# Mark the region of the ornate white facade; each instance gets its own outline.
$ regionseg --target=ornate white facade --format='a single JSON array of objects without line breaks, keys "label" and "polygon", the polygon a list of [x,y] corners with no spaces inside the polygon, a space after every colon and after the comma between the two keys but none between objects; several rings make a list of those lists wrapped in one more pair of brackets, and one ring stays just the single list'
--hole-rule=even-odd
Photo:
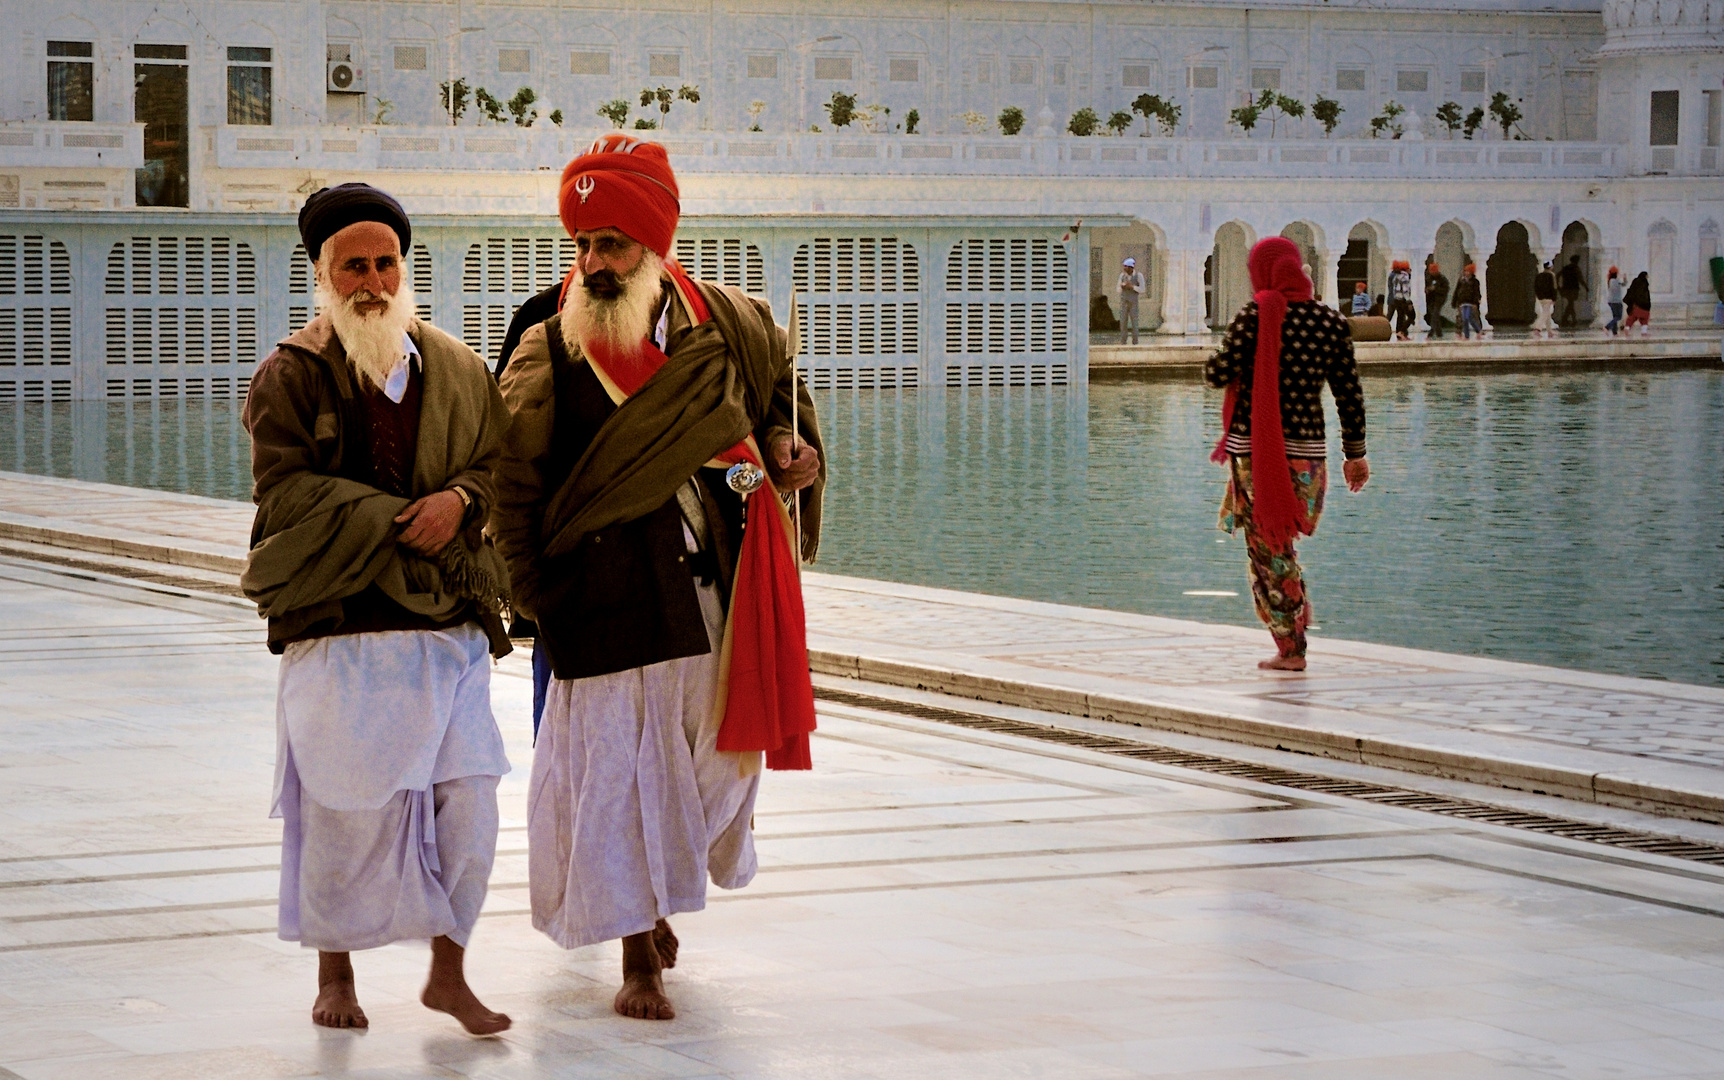
[{"label": "ornate white facade", "polygon": [[[660,119],[685,192],[682,254],[697,266],[786,303],[793,288],[810,307],[813,376],[837,384],[1056,382],[1084,377],[1091,309],[1126,253],[1150,269],[1145,318],[1165,331],[1188,332],[1223,319],[1244,298],[1243,253],[1260,236],[1285,233],[1305,246],[1325,298],[1359,278],[1380,292],[1389,260],[1437,254],[1452,278],[1464,255],[1481,264],[1492,319],[1519,320],[1533,262],[1579,253],[1594,287],[1609,264],[1653,276],[1656,324],[1712,320],[1706,265],[1724,222],[1719,130],[1724,103],[1724,0],[1407,0],[1386,9],[1355,0],[1188,4],[909,0],[823,8],[799,2],[493,3],[64,0],[48,6],[6,1],[8,62],[0,65],[0,398],[238,393],[259,353],[310,311],[291,215],[309,190],[360,178],[395,191],[415,216],[415,282],[428,313],[484,351],[494,349],[512,306],[559,275],[568,255],[553,213],[557,170],[604,128],[597,107],[623,98],[630,119]],[[1182,108],[1173,135],[1135,115],[1125,137],[1069,135],[1069,116],[1090,107],[1103,118],[1152,93]],[[1308,105],[1321,94],[1344,109],[1331,136],[1313,119],[1264,118],[1247,134],[1226,117],[1267,88]],[[451,127],[438,86],[454,76],[504,102],[528,87],[537,111],[491,123],[475,104]],[[1469,140],[1435,119],[1445,101],[1470,112],[1499,91],[1521,112],[1506,142],[1490,120]],[[637,105],[642,88],[698,86],[699,101],[674,100],[668,115]],[[1404,107],[1401,138],[1371,138],[1369,122],[1390,100]],[[836,132],[823,106],[837,91],[870,114]],[[993,119],[1010,105],[1026,114],[1022,133],[1007,138]]]}]

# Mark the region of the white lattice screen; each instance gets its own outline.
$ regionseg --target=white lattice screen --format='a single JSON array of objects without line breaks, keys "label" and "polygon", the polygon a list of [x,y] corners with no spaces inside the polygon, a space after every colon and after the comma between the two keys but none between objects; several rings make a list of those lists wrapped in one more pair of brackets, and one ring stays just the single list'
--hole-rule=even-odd
[{"label": "white lattice screen", "polygon": [[945,321],[946,385],[951,386],[986,385],[1065,385],[1071,374],[1070,309],[1070,275],[1066,248],[1056,241],[1037,238],[969,238],[953,245],[949,253],[946,276]]},{"label": "white lattice screen", "polygon": [[143,236],[113,243],[107,258],[104,288],[107,299],[104,324],[104,351],[107,397],[186,396],[243,397],[259,354],[257,264],[251,245],[225,236],[193,237]]},{"label": "white lattice screen", "polygon": [[813,388],[916,386],[920,366],[921,284],[920,260],[913,245],[893,237],[817,237],[797,248],[792,265],[793,285],[800,311],[801,354],[797,365]]},{"label": "white lattice screen", "polygon": [[461,338],[488,362],[492,362],[506,335],[508,324],[521,303],[560,280],[574,258],[574,241],[567,237],[488,237],[484,242],[470,244],[464,259],[462,273]]},{"label": "white lattice screen", "polygon": [[[302,244],[296,244],[293,250],[289,275],[288,333],[293,333],[304,327],[318,312],[315,300],[314,269]],[[431,253],[425,245],[413,244],[409,258],[410,282],[415,293],[417,317],[426,322],[432,322],[433,271]]]},{"label": "white lattice screen", "polygon": [[675,241],[673,256],[692,278],[742,288],[747,294],[764,296],[767,291],[764,261],[759,246],[734,238],[695,238],[683,237]]},{"label": "white lattice screen", "polygon": [[70,400],[72,391],[72,283],[70,254],[64,243],[37,235],[0,234],[0,400]]}]

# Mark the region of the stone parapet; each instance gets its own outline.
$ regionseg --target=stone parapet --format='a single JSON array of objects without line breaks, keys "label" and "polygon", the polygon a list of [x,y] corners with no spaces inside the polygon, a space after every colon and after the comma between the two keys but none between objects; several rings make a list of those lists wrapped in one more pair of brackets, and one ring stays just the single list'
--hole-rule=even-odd
[{"label": "stone parapet", "polygon": [[[1015,137],[830,134],[782,135],[642,132],[641,136],[666,146],[680,175],[721,174],[743,176],[974,176],[1027,178],[1460,179],[1588,179],[1623,175],[1621,148],[1606,143],[1294,138]],[[286,170],[317,175],[413,173],[556,173],[603,132],[511,127],[258,128],[228,127],[212,129],[217,170]]]},{"label": "stone parapet", "polygon": [[1693,0],[1605,0],[1602,12],[1606,41],[1598,52],[1605,57],[1621,55],[1714,52],[1724,50],[1724,5]]}]

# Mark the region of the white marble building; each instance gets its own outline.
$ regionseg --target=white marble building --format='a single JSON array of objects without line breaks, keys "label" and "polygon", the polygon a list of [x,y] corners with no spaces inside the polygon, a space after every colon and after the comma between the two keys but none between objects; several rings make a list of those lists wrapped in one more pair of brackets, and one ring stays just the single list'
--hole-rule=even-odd
[{"label": "white marble building", "polygon": [[[303,195],[325,184],[362,178],[398,193],[416,219],[415,280],[428,314],[492,352],[514,304],[557,278],[568,254],[553,212],[557,169],[605,128],[598,106],[621,98],[629,123],[659,119],[684,187],[683,256],[696,267],[786,302],[793,288],[811,308],[811,369],[818,383],[870,385],[1063,382],[1084,377],[1092,309],[1125,253],[1150,269],[1145,322],[1173,333],[1222,322],[1245,296],[1244,253],[1258,237],[1285,233],[1308,249],[1322,296],[1332,298],[1358,278],[1380,292],[1389,260],[1436,254],[1452,278],[1466,256],[1484,270],[1489,318],[1509,324],[1527,317],[1533,263],[1578,253],[1595,286],[1608,265],[1651,274],[1655,325],[1709,323],[1724,201],[1719,142],[1724,100],[1724,0],[1329,0],[868,2],[836,10],[785,0],[505,3],[62,0],[49,6],[6,1],[8,63],[0,64],[0,398],[237,394],[260,353],[309,313],[308,281],[291,222]],[[1136,115],[1123,137],[1070,135],[1071,114],[1091,108],[1104,120],[1149,93],[1181,108],[1171,132]],[[1227,115],[1268,89],[1309,106],[1321,96],[1342,107],[1332,134],[1312,118],[1265,117],[1245,133]],[[1505,140],[1489,118],[1470,140],[1436,119],[1443,104],[1482,109],[1498,91],[1521,113]],[[472,102],[452,126],[439,87],[454,77],[501,102],[500,123]],[[699,101],[674,100],[668,116],[638,105],[641,89],[698,87]],[[824,106],[835,93],[853,95],[865,117],[837,130]],[[1372,138],[1371,121],[1394,101],[1400,137]],[[1007,137],[994,119],[1008,106],[1023,110],[1023,132]],[[525,87],[536,100],[515,122],[506,103]]]}]

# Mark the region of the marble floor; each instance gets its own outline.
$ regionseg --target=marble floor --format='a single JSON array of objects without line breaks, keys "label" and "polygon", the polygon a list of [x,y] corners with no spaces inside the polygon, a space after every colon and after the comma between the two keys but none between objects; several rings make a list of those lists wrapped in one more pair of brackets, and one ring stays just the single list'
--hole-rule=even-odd
[{"label": "marble floor", "polygon": [[[809,572],[805,575],[811,660],[817,671],[1159,728],[1272,747],[1289,746],[1330,757],[1724,824],[1724,689],[1601,674],[1313,636],[1309,673],[1265,673],[1254,666],[1270,649],[1260,630]],[[97,553],[134,555],[232,579],[242,566],[254,508],[248,504],[103,484],[0,472],[0,542],[36,538]]]},{"label": "marble floor", "polygon": [[355,958],[372,1030],[334,1033],[309,1024],[315,957],[273,937],[277,826],[266,818],[273,747],[273,671],[256,618],[243,602],[0,556],[0,1079],[290,1077],[1133,1077],[1231,1078],[1718,1077],[1724,1074],[1724,870],[934,724],[890,713],[825,704],[812,773],[769,775],[757,818],[763,869],[753,884],[677,921],[684,952],[668,983],[682,1014],[669,1024],[622,1020],[609,1011],[618,953],[614,945],[563,953],[527,924],[523,817],[530,687],[520,654],[497,667],[493,699],[517,768],[504,782],[500,857],[468,966],[475,988],[517,1023],[502,1039],[472,1040],[415,1002],[428,954],[422,945],[391,946]]}]

